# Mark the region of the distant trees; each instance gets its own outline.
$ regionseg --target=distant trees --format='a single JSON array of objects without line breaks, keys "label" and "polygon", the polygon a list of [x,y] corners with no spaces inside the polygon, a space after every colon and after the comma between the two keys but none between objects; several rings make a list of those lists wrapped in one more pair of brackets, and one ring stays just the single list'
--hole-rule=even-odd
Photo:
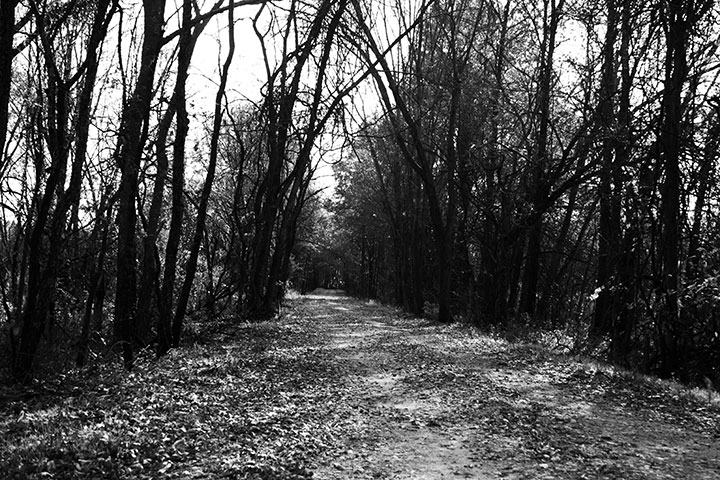
[{"label": "distant trees", "polygon": [[342,241],[335,245],[342,257],[345,288],[355,295],[367,298],[377,298],[389,303],[394,303],[417,315],[423,315],[426,290],[432,286],[427,277],[433,266],[428,260],[429,240],[424,196],[419,181],[404,161],[394,142],[393,128],[386,124],[379,124],[375,130],[368,129],[362,142],[356,141],[356,152],[365,159],[361,162],[342,162],[335,167],[338,184],[336,190],[341,200],[332,205]]},{"label": "distant trees", "polygon": [[[437,296],[439,307],[439,321],[452,322],[451,303],[452,264],[457,224],[457,182],[458,156],[468,154],[457,149],[470,145],[459,145],[458,138],[464,84],[469,68],[469,62],[476,40],[482,17],[482,5],[470,11],[467,2],[430,2],[419,4],[419,10],[428,14],[408,37],[409,52],[407,57],[399,59],[401,65],[391,65],[378,44],[367,20],[373,11],[365,12],[358,1],[353,3],[366,47],[361,54],[371,69],[392,130],[403,158],[420,181],[426,199],[435,247],[436,265],[438,275]],[[405,9],[398,3],[398,10],[392,13],[403,21],[407,16]],[[428,116],[427,109],[436,109]]]}]

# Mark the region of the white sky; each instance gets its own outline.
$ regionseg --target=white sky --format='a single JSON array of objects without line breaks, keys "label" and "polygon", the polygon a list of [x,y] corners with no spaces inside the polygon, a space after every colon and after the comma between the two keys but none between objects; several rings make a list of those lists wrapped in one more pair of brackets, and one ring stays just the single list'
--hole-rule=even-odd
[{"label": "white sky", "polygon": [[[227,14],[221,14],[213,19],[199,39],[193,56],[188,85],[188,104],[193,114],[212,115],[221,66],[225,62],[228,48]],[[240,105],[244,102],[257,102],[261,100],[261,89],[266,80],[266,74],[261,45],[254,31],[252,21],[259,7],[255,6],[248,6],[237,9],[235,13],[235,52],[228,82],[227,95],[230,102]],[[329,165],[321,160],[316,175],[316,184],[322,188],[327,187],[327,194],[332,195],[335,184],[333,172]],[[195,136],[204,135],[203,126],[196,122],[195,126]],[[204,175],[204,171],[198,170],[189,174]]]},{"label": "white sky", "polygon": [[[209,111],[212,111],[219,75],[220,67],[225,61],[228,47],[227,16],[221,15],[211,22],[198,40],[192,61],[189,83],[191,94],[197,98],[199,104],[209,104]],[[264,83],[265,73],[260,45],[252,27],[252,21],[245,16],[235,24],[236,49],[230,74],[228,93],[231,99],[239,99],[248,98],[255,101],[260,100],[260,89]],[[238,13],[250,11],[252,7],[243,7]]]}]

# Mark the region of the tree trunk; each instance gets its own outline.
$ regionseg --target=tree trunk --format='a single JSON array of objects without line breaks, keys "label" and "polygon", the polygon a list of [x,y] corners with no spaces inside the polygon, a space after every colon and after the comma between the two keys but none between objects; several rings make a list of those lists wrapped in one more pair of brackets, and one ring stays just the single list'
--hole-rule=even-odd
[{"label": "tree trunk", "polygon": [[4,171],[5,157],[5,149],[8,121],[10,94],[12,83],[12,62],[15,55],[13,46],[13,42],[15,31],[15,11],[18,4],[18,0],[3,0],[0,4],[0,172]]},{"label": "tree trunk", "polygon": [[423,276],[425,264],[425,228],[422,192],[421,187],[413,182],[413,188],[411,196],[415,211],[412,219],[411,234],[405,241],[409,243],[409,252],[410,280],[408,287],[411,293],[410,310],[416,317],[421,317],[424,313],[424,287]]},{"label": "tree trunk", "polygon": [[[96,263],[92,267],[92,273],[90,276],[90,284],[88,290],[80,337],[78,341],[78,353],[76,359],[76,367],[83,367],[86,363],[91,341],[93,334],[100,331],[97,319],[98,310],[102,314],[105,290],[105,269],[104,264],[107,251],[108,229],[108,220],[105,213],[101,213],[105,206],[105,202],[101,200],[101,206],[98,213],[96,228],[102,237]],[[92,235],[92,237],[97,237],[97,235]],[[95,316],[96,321],[93,320]]]},{"label": "tree trunk", "polygon": [[[611,360],[618,365],[629,366],[628,355],[630,351],[631,337],[637,321],[636,304],[639,272],[637,270],[639,252],[636,246],[640,240],[638,227],[637,208],[631,203],[633,195],[627,195],[626,221],[629,226],[624,233],[623,243],[620,249],[617,267],[621,292],[618,299],[619,310],[614,320],[611,342]],[[632,145],[631,129],[630,96],[632,85],[632,79],[630,65],[630,42],[632,37],[631,6],[629,2],[623,2],[621,16],[621,42],[620,46],[621,84],[618,109],[618,141],[615,147],[615,160],[618,166],[618,176],[620,176],[619,169],[629,161]],[[616,185],[623,189],[624,181],[616,181]],[[622,235],[622,224],[619,233]],[[617,197],[622,196],[619,191]]]},{"label": "tree trunk", "polygon": [[[173,325],[173,302],[174,296],[178,253],[182,234],[185,208],[184,197],[185,151],[185,144],[189,128],[189,121],[186,103],[186,85],[194,44],[192,37],[190,24],[192,15],[192,6],[189,0],[184,0],[182,10],[182,31],[179,39],[178,68],[175,88],[173,96],[175,103],[172,107],[176,110],[176,131],[173,149],[172,206],[171,219],[165,261],[165,269],[159,302],[158,333],[158,355],[164,355],[176,342]],[[164,149],[164,144],[158,146]]]},{"label": "tree trunk", "polygon": [[[530,189],[532,210],[530,214],[525,263],[520,301],[519,313],[533,317],[542,317],[543,313],[536,305],[544,224],[544,218],[549,188],[546,172],[548,161],[548,135],[550,123],[550,108],[553,73],[553,64],[557,33],[564,1],[544,0],[545,14],[543,33],[543,41],[540,54],[540,74],[538,82],[536,114],[538,126],[535,135],[534,153],[531,167],[533,184]],[[536,319],[542,323],[542,318]]]},{"label": "tree trunk", "polygon": [[[167,136],[176,112],[177,97],[175,92],[169,102],[168,108],[159,124],[156,142],[157,169],[153,187],[152,196],[143,243],[141,263],[140,286],[138,300],[137,314],[138,322],[147,326],[151,326],[157,322],[153,311],[153,307],[160,309],[164,308],[159,305],[161,299],[156,297],[160,274],[159,252],[157,246],[157,239],[160,228],[160,222],[164,200],[164,193],[169,164],[165,148],[167,143]],[[158,343],[169,344],[167,330],[162,328],[159,318],[157,324]]]},{"label": "tree trunk", "polygon": [[708,115],[708,124],[700,169],[697,175],[698,185],[696,200],[693,210],[693,219],[689,239],[688,251],[689,269],[688,273],[691,278],[696,279],[702,274],[700,266],[701,260],[700,242],[704,211],[708,202],[708,195],[712,180],[714,178],[715,164],[720,146],[720,103],[716,103],[713,107],[713,112]]},{"label": "tree trunk", "polygon": [[682,119],[683,115],[682,90],[688,76],[687,53],[688,45],[693,28],[712,7],[713,1],[688,2],[681,0],[670,0],[667,4],[666,17],[667,21],[665,77],[662,101],[662,122],[659,139],[665,176],[661,191],[662,197],[661,211],[662,231],[661,263],[662,267],[662,292],[665,302],[660,328],[661,364],[660,370],[662,375],[671,375],[676,373],[682,359],[682,345],[691,329],[691,325],[681,325],[679,304],[681,235],[680,228],[680,197],[681,183],[680,166],[682,143]]},{"label": "tree trunk", "polygon": [[598,110],[598,127],[602,140],[602,164],[600,173],[599,192],[600,206],[597,277],[597,288],[600,289],[596,302],[591,332],[591,336],[597,339],[611,331],[617,312],[617,291],[619,290],[617,265],[620,233],[620,213],[617,207],[618,201],[613,186],[617,181],[615,156],[617,139],[615,111],[616,80],[615,55],[615,46],[617,34],[618,16],[615,0],[607,0],[607,21],[605,43],[603,50],[603,72],[599,95],[600,103]]},{"label": "tree trunk", "polygon": [[[204,230],[209,200],[215,175],[223,116],[222,109],[229,71],[235,51],[234,23],[234,9],[230,8],[228,12],[228,34],[229,50],[221,73],[221,77],[215,100],[214,120],[211,138],[209,164],[198,207],[195,231],[190,248],[189,258],[187,262],[184,282],[178,299],[178,303],[173,320],[172,329],[172,346],[176,348],[179,344],[183,322],[197,267],[197,263]],[[189,20],[190,0],[185,0],[184,8],[187,8]]]},{"label": "tree trunk", "polygon": [[684,17],[683,0],[670,0],[668,4],[668,18],[666,70],[662,103],[663,121],[660,136],[661,151],[665,174],[662,190],[661,218],[662,222],[662,244],[661,248],[662,270],[662,287],[665,303],[661,321],[662,369],[663,375],[671,375],[677,367],[679,324],[678,290],[679,284],[680,221],[680,158],[681,152],[682,88],[687,76],[687,48],[688,26]]},{"label": "tree trunk", "polygon": [[337,8],[328,26],[322,46],[322,51],[318,67],[319,72],[315,82],[312,105],[311,103],[305,137],[294,167],[291,173],[292,184],[277,236],[277,241],[269,276],[268,290],[266,293],[264,311],[276,311],[284,293],[283,287],[289,276],[291,253],[295,242],[297,223],[303,208],[306,194],[312,175],[305,174],[310,170],[311,156],[317,136],[324,125],[324,120],[319,118],[319,111],[322,99],[326,70],[331,57],[335,36],[347,4],[347,0],[339,0]]},{"label": "tree trunk", "polygon": [[[166,111],[159,125],[156,146],[158,166],[144,244],[141,283],[142,288],[138,302],[138,317],[146,323],[145,328],[149,329],[153,322],[152,307],[152,296],[157,294],[157,334],[158,342],[157,349],[159,354],[165,354],[173,343],[172,323],[173,302],[176,282],[178,253],[182,236],[185,208],[184,196],[185,164],[185,144],[188,133],[189,122],[186,104],[186,84],[191,60],[198,37],[210,21],[210,16],[192,29],[192,5],[184,0],[182,14],[182,25],[179,36],[178,65],[174,90]],[[165,254],[164,275],[160,286],[160,262],[156,244],[164,193],[164,183],[167,175],[168,161],[165,150],[168,132],[176,115],[176,129],[173,147],[172,203],[170,224]],[[222,2],[217,2],[212,10],[216,9]]]},{"label": "tree trunk", "polygon": [[543,235],[543,215],[539,210],[535,210],[528,229],[527,237],[525,261],[523,272],[519,312],[521,316],[525,315],[539,322],[540,318],[535,318],[537,313],[536,308],[537,291],[538,287],[540,265],[541,247]]},{"label": "tree trunk", "polygon": [[47,74],[47,147],[51,160],[50,172],[30,236],[28,255],[28,287],[15,362],[15,374],[22,380],[29,380],[36,350],[54,302],[57,278],[64,251],[67,214],[73,204],[79,203],[82,170],[84,165],[87,146],[92,97],[98,66],[97,51],[105,36],[107,29],[106,13],[109,6],[109,0],[104,0],[98,4],[87,45],[86,69],[83,86],[78,99],[78,115],[75,120],[76,148],[68,189],[64,190],[70,148],[69,133],[70,89],[75,80],[62,79],[54,55],[53,40],[46,29],[46,19],[32,4],[31,9],[36,21]]},{"label": "tree trunk", "polygon": [[[283,200],[288,187],[283,185],[282,175],[287,151],[294,111],[305,66],[310,58],[317,39],[319,39],[326,19],[334,3],[328,0],[324,0],[318,7],[317,12],[307,34],[296,55],[296,60],[291,73],[287,71],[288,65],[284,62],[277,75],[271,75],[268,70],[269,80],[265,102],[267,108],[268,122],[267,146],[268,150],[268,168],[258,189],[254,208],[256,223],[256,233],[253,241],[249,283],[248,287],[249,315],[257,319],[269,318],[274,312],[273,301],[277,291],[278,274],[282,270],[280,264],[272,265],[274,255],[273,248],[278,249],[276,230],[278,219],[285,206]],[[333,31],[339,21],[341,14],[337,12],[331,24],[329,35],[334,35]],[[304,168],[305,154],[301,154],[298,159],[301,168],[296,170],[291,177]],[[310,115],[317,119],[317,107],[311,109]],[[311,119],[309,135],[316,135]],[[293,0],[290,9],[294,15],[297,4]],[[339,2],[339,12],[343,11],[345,0]],[[318,102],[320,92],[316,92],[314,103]],[[274,83],[279,78],[282,83],[278,86]],[[279,234],[287,238],[287,231]],[[325,56],[331,45],[326,45]]]},{"label": "tree trunk", "polygon": [[[39,205],[35,221],[31,228],[28,249],[28,274],[27,295],[23,312],[20,333],[20,339],[14,365],[14,372],[17,378],[24,381],[29,380],[36,350],[48,319],[50,308],[53,303],[57,276],[60,234],[53,222],[52,207],[55,203],[58,190],[62,189],[68,157],[68,147],[67,143],[69,87],[60,75],[51,52],[52,48],[47,32],[43,30],[45,21],[39,12],[35,11],[45,62],[47,85],[45,89],[48,105],[47,110],[46,129],[42,126],[40,117],[37,118],[39,132],[46,130],[46,145],[51,161],[49,172],[43,193],[36,192]],[[36,175],[41,176],[44,165],[41,136],[37,136],[37,153]],[[41,189],[39,181],[37,188]]]},{"label": "tree trunk", "polygon": [[116,291],[115,302],[115,333],[117,340],[122,346],[123,359],[126,369],[133,368],[135,341],[134,337],[137,295],[136,249],[136,209],[135,202],[138,190],[138,178],[143,148],[143,128],[147,125],[153,93],[154,79],[158,56],[163,44],[163,35],[165,0],[143,0],[144,16],[144,36],[139,73],[132,97],[124,107],[118,143],[118,163],[121,169],[121,177],[119,191],[119,205],[117,217],[118,231]]},{"label": "tree trunk", "polygon": [[[371,31],[365,21],[361,6],[357,0],[352,2],[362,32],[375,61],[366,54],[365,59],[380,93],[382,102],[389,113],[397,109],[409,133],[410,140],[403,139],[402,132],[406,129],[400,125],[394,113],[388,116],[403,156],[408,165],[420,178],[426,194],[437,257],[438,295],[439,310],[438,321],[445,323],[452,322],[451,304],[452,284],[452,262],[456,223],[455,199],[457,192],[455,182],[456,170],[455,129],[457,125],[458,105],[462,86],[461,75],[467,63],[453,64],[450,120],[446,140],[448,146],[447,157],[445,162],[447,182],[446,186],[448,199],[444,219],[443,206],[435,183],[433,162],[429,157],[420,129],[419,119],[414,116],[406,102],[397,79],[393,75],[393,71],[374,39]],[[384,72],[384,77],[379,72]]]}]

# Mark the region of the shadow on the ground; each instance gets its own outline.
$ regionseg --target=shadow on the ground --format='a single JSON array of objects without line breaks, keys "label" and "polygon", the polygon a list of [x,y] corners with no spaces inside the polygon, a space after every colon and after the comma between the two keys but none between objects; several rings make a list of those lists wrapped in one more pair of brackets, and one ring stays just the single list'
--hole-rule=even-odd
[{"label": "shadow on the ground", "polygon": [[586,478],[631,479],[718,478],[720,467],[718,408],[689,398],[664,385],[636,381],[612,371],[551,354],[535,346],[510,343],[463,328],[414,319],[389,307],[353,299],[337,291],[320,291],[294,300],[276,321],[234,324],[213,336],[211,342],[189,344],[158,361],[142,364],[132,374],[120,371],[98,374],[73,396],[59,396],[51,403],[17,402],[0,417],[0,470],[13,478],[278,478],[282,479],[459,478]]},{"label": "shadow on the ground", "polygon": [[352,424],[359,426],[346,437],[348,454],[318,471],[319,478],[346,478],[350,471],[353,477],[436,478],[453,476],[476,478],[715,478],[720,469],[720,450],[711,438],[718,435],[718,423],[704,406],[659,387],[645,391],[643,387],[619,375],[588,371],[588,366],[529,345],[520,345],[475,334],[470,330],[408,318],[387,307],[365,302],[309,297],[309,303],[321,329],[330,336],[327,346],[344,369],[358,405]]}]

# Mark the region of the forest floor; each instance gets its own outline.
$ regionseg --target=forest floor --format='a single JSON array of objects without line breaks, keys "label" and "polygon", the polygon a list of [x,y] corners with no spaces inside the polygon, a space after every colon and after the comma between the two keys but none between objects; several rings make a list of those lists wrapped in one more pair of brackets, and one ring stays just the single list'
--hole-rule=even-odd
[{"label": "forest floor", "polygon": [[671,383],[630,375],[606,366],[553,354],[541,347],[484,336],[469,328],[410,318],[393,309],[325,291],[290,302],[278,321],[249,324],[221,323],[190,336],[188,344],[157,361],[145,358],[131,374],[112,367],[72,372],[54,382],[38,384],[29,392],[6,386],[0,392],[0,478],[216,478],[357,479],[384,478],[639,479],[720,479],[720,399],[707,393],[699,395]]}]

